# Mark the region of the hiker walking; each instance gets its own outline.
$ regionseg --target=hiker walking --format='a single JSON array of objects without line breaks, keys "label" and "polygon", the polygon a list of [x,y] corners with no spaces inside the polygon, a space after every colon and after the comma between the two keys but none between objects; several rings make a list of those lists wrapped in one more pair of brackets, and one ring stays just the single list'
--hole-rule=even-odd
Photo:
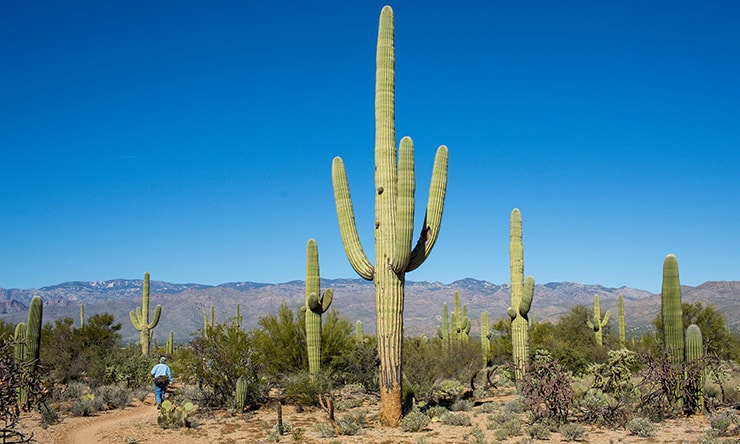
[{"label": "hiker walking", "polygon": [[150,373],[154,379],[155,400],[157,409],[160,409],[165,396],[166,390],[169,384],[174,381],[170,367],[166,363],[166,356],[161,356],[158,363],[152,369]]}]

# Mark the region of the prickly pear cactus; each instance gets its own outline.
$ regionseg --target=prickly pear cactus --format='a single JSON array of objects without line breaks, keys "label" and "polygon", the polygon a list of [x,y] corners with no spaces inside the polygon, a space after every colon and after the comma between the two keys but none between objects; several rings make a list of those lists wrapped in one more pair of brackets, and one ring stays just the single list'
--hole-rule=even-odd
[{"label": "prickly pear cactus", "polygon": [[160,413],[157,421],[159,426],[166,429],[174,429],[182,427],[190,427],[190,423],[188,419],[188,414],[194,410],[194,405],[189,401],[184,402],[182,405],[175,406],[170,400],[164,400],[160,407]]}]

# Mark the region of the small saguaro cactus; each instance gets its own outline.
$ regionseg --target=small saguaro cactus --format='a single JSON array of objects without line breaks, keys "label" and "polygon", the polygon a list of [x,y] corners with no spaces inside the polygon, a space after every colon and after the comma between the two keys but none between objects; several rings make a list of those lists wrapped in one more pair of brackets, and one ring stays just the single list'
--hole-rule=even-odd
[{"label": "small saguaro cactus", "polygon": [[241,327],[241,325],[243,318],[240,314],[240,304],[238,303],[236,304],[236,308],[234,324],[237,330]]},{"label": "small saguaro cactus", "polygon": [[248,384],[247,380],[244,376],[240,376],[237,380],[236,385],[236,403],[235,407],[237,412],[243,412],[245,408],[246,404]]},{"label": "small saguaro cactus", "polygon": [[472,324],[467,316],[467,308],[464,304],[461,311],[460,295],[456,290],[454,293],[454,310],[451,318],[452,322],[451,329],[453,339],[458,342],[466,342],[469,338],[469,332]]},{"label": "small saguaro cactus", "polygon": [[622,294],[618,294],[618,328],[619,340],[621,348],[625,348],[626,339],[625,330],[624,307],[624,299]]},{"label": "small saguaro cactus", "polygon": [[480,316],[480,330],[481,348],[483,359],[484,367],[488,367],[488,359],[490,352],[490,331],[489,320],[487,311],[483,311]]},{"label": "small saguaro cactus", "polygon": [[151,322],[149,320],[149,301],[150,275],[145,271],[143,283],[142,306],[136,307],[135,311],[130,311],[130,318],[134,328],[140,332],[140,342],[143,356],[148,356],[150,347],[151,334],[150,333],[157,325],[159,321],[161,313],[161,306],[158,304],[155,308],[154,316]]},{"label": "small saguaro cactus", "polygon": [[303,308],[305,311],[305,325],[309,370],[309,374],[314,375],[320,370],[321,346],[321,324],[322,320],[321,315],[327,311],[333,299],[333,293],[332,289],[326,289],[322,294],[320,288],[319,257],[317,244],[314,239],[309,239],[306,249],[306,273],[305,304]]},{"label": "small saguaro cactus", "polygon": [[663,267],[663,277],[661,293],[661,314],[663,326],[664,340],[664,344],[671,357],[671,359],[674,365],[679,365],[683,362],[684,342],[684,335],[682,315],[682,307],[681,292],[677,260],[675,255],[670,254],[665,257]]},{"label": "small saguaro cactus", "polygon": [[448,150],[445,145],[438,148],[433,167],[426,213],[417,244],[412,249],[415,200],[414,146],[410,137],[403,137],[397,152],[395,125],[395,54],[393,9],[389,6],[383,6],[379,21],[376,60],[375,109],[375,216],[374,221],[375,265],[369,261],[359,240],[345,167],[341,157],[333,158],[332,177],[339,226],[346,254],[353,269],[364,279],[374,281],[376,292],[376,334],[378,342],[379,370],[379,389],[381,401],[380,422],[386,426],[398,427],[402,418],[402,353],[405,274],[417,268],[427,259],[437,240],[441,224],[447,181]]},{"label": "small saguaro cactus", "polygon": [[523,376],[529,356],[529,330],[528,315],[533,298],[535,283],[534,279],[531,275],[524,279],[523,245],[522,238],[522,217],[519,209],[515,208],[511,213],[510,224],[510,262],[511,284],[511,306],[506,309],[511,321],[512,347],[512,356],[515,367],[515,375],[518,380]]},{"label": "small saguaro cactus", "polygon": [[[691,324],[686,331],[686,339],[685,343],[686,349],[685,359],[689,369],[694,371],[692,385],[691,389],[696,412],[701,414],[704,410],[704,353],[702,335],[700,328],[695,324]],[[690,376],[687,372],[687,378]]]},{"label": "small saguaro cactus", "polygon": [[587,320],[587,326],[593,330],[595,334],[595,341],[597,346],[602,347],[603,345],[603,328],[607,325],[610,315],[610,311],[607,311],[604,316],[603,320],[601,319],[600,302],[598,294],[594,295],[594,305],[593,312],[594,310],[593,320]]},{"label": "small saguaro cactus", "polygon": [[170,330],[169,335],[167,343],[166,341],[165,350],[166,354],[170,355],[174,354],[174,334],[172,330]]},{"label": "small saguaro cactus", "polygon": [[80,318],[80,326],[81,328],[85,326],[84,306],[83,304],[82,304],[80,304],[80,314],[79,312]]},{"label": "small saguaro cactus", "polygon": [[355,339],[356,343],[363,343],[365,339],[361,320],[357,320],[355,324]]},{"label": "small saguaro cactus", "polygon": [[444,345],[447,346],[449,345],[450,337],[450,333],[449,318],[447,302],[443,302],[441,326],[437,328],[437,334],[440,339],[442,339]]}]

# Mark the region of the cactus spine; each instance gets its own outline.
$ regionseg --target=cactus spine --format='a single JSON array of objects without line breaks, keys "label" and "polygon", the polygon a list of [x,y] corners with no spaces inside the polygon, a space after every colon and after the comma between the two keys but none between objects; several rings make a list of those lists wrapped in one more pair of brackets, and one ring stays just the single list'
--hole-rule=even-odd
[{"label": "cactus spine", "polygon": [[156,305],[154,316],[151,322],[149,320],[149,300],[150,276],[148,272],[145,272],[143,284],[142,307],[136,307],[135,311],[130,311],[130,318],[134,328],[140,332],[140,342],[143,356],[148,356],[149,352],[151,336],[150,332],[156,327],[159,321],[161,313],[161,305]]},{"label": "cactus spine", "polygon": [[516,379],[522,378],[529,355],[529,333],[528,314],[532,303],[535,284],[533,276],[528,276],[525,281],[524,274],[522,230],[522,217],[519,209],[515,208],[511,213],[510,224],[510,262],[511,284],[511,306],[506,310],[511,320],[512,346],[512,356],[515,366]]},{"label": "cactus spine", "polygon": [[484,367],[488,367],[488,359],[490,352],[490,331],[489,320],[487,311],[483,311],[480,316],[480,330],[481,348],[484,366]]},{"label": "cactus spine", "polygon": [[696,372],[696,387],[693,388],[693,397],[696,408],[696,412],[701,413],[704,411],[704,353],[702,335],[700,328],[695,324],[691,324],[686,331],[686,357],[686,362],[690,364],[689,368]]},{"label": "cactus spine", "polygon": [[624,299],[622,294],[618,294],[618,328],[619,340],[621,348],[625,348],[626,338],[625,331],[624,308]]},{"label": "cactus spine", "polygon": [[661,313],[663,325],[664,339],[664,344],[670,355],[674,365],[678,365],[683,362],[684,342],[684,334],[683,330],[681,293],[677,259],[675,255],[670,254],[665,257],[663,267],[663,277],[661,293],[661,303],[662,301]]},{"label": "cactus spine", "polygon": [[594,295],[594,314],[593,321],[589,320],[588,319],[587,324],[595,333],[595,342],[598,347],[603,347],[603,328],[607,325],[610,315],[610,311],[606,312],[603,320],[601,319],[600,302],[598,294]]},{"label": "cactus spine", "polygon": [[237,412],[243,412],[246,405],[247,385],[247,380],[243,375],[237,379],[236,386],[236,405],[235,405]]},{"label": "cactus spine", "polygon": [[315,239],[309,239],[306,249],[306,274],[305,303],[304,307],[305,311],[305,323],[309,370],[310,375],[317,374],[320,368],[321,348],[321,315],[327,311],[333,299],[333,293],[331,289],[326,289],[322,294],[320,288],[320,281],[318,248]]},{"label": "cactus spine", "polygon": [[365,279],[374,281],[376,290],[376,314],[379,363],[379,381],[381,400],[381,423],[387,426],[399,426],[402,416],[402,365],[403,315],[405,274],[419,267],[429,255],[437,239],[442,217],[447,180],[448,149],[440,145],[435,158],[426,215],[417,244],[412,250],[415,184],[413,142],[406,136],[402,140],[396,157],[395,112],[395,57],[393,11],[390,6],[384,6],[380,16],[377,44],[375,114],[376,126],[375,149],[375,265],[370,263],[359,241],[346,174],[342,159],[337,157],[333,160],[332,173],[335,200],[341,235],[347,256],[354,270]]}]

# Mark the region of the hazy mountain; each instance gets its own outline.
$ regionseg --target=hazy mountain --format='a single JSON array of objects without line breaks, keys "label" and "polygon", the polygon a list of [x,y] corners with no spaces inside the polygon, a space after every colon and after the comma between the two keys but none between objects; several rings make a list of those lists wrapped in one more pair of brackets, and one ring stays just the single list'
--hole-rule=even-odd
[{"label": "hazy mountain", "polygon": [[[275,313],[283,302],[295,311],[304,303],[304,284],[302,280],[277,284],[238,282],[213,286],[194,284],[176,284],[158,281],[150,281],[150,311],[158,304],[162,306],[162,315],[154,336],[163,342],[171,329],[179,341],[186,340],[203,325],[203,315],[214,305],[217,323],[234,318],[236,306],[239,302],[244,328],[256,327],[259,318],[268,313]],[[128,313],[141,304],[142,280],[116,280],[107,281],[71,282],[32,290],[0,289],[0,318],[11,323],[25,320],[28,304],[33,296],[40,295],[44,302],[44,322],[60,317],[70,317],[79,322],[79,304],[84,304],[86,317],[95,313],[110,312],[122,326],[121,333],[125,340],[138,341],[138,333],[131,325]],[[446,284],[435,282],[406,282],[405,328],[408,335],[434,335],[441,322],[442,303],[447,302],[451,311],[454,292],[459,292],[462,304],[466,304],[473,325],[471,334],[478,334],[480,313],[487,310],[492,321],[505,316],[510,297],[508,284],[500,285],[473,279],[465,279]],[[575,305],[592,306],[594,294],[600,294],[602,311],[611,310],[616,321],[616,301],[619,294],[624,295],[626,325],[631,333],[650,328],[650,323],[660,311],[660,296],[646,291],[625,287],[617,288],[562,282],[537,285],[531,311],[539,321],[555,321]],[[370,282],[358,279],[322,280],[322,289],[330,287],[335,291],[332,306],[351,322],[360,319],[366,333],[373,333],[375,328],[374,285]],[[713,305],[725,314],[728,324],[735,330],[740,329],[740,281],[705,282],[697,287],[682,286],[683,300]]]}]

